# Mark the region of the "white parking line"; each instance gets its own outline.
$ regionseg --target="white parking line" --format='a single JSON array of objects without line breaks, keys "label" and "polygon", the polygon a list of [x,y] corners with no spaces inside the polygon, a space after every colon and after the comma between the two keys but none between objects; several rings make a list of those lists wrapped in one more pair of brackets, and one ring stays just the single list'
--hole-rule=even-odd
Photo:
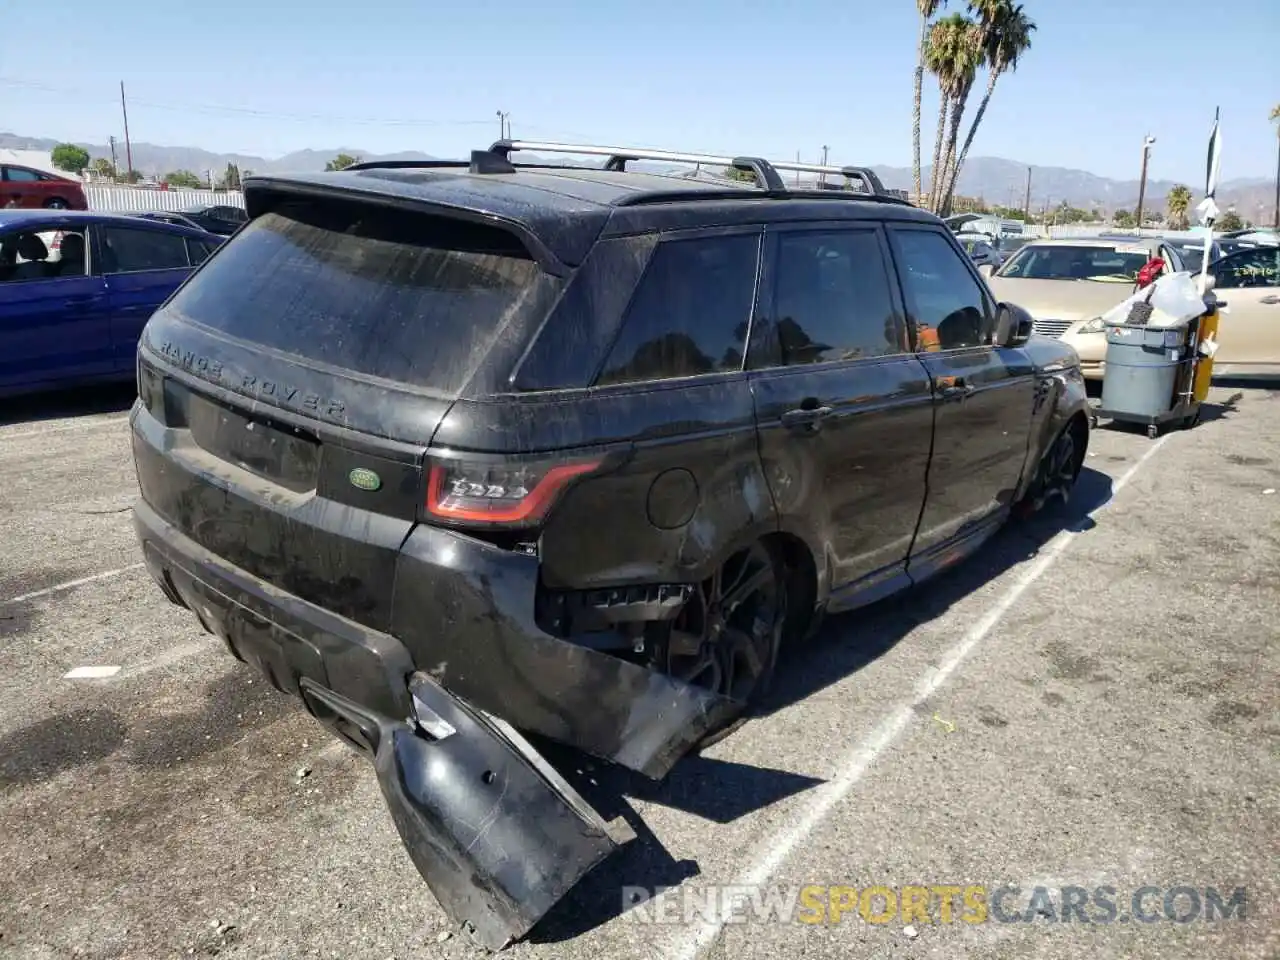
[{"label": "white parking line", "polygon": [[24,602],[65,591],[83,585],[134,571],[144,566],[142,561],[119,568],[66,582],[7,599],[0,599],[0,607]]},{"label": "white parking line", "polygon": [[[152,658],[133,665],[126,666],[119,679],[126,679],[175,665],[183,660],[206,653],[220,651],[224,649],[220,640],[213,636],[205,636],[197,640],[174,647]],[[236,663],[234,659],[228,658],[228,663]]]},{"label": "white parking line", "polygon": [[[912,700],[901,703],[881,720],[866,739],[839,761],[836,777],[815,789],[810,802],[788,829],[772,834],[756,848],[745,871],[733,882],[747,888],[763,886],[820,825],[838,804],[848,796],[876,759],[901,736],[914,720],[918,708],[946,682],[983,639],[987,637],[1030,586],[1042,577],[1084,530],[1083,525],[1058,533],[1041,551],[1039,557],[1019,575],[1013,584],[959,642],[947,650],[938,665],[917,682]],[[666,955],[684,960],[693,960],[717,938],[727,918],[711,918],[696,927],[680,930]],[[1141,467],[1168,440],[1168,435],[1154,442],[1132,466],[1112,484],[1112,498],[1093,513],[1105,510]]]},{"label": "white parking line", "polygon": [[7,433],[0,432],[0,440],[10,440],[36,437],[105,425],[112,425],[120,423],[127,423],[129,417],[126,415],[96,420],[83,420],[72,423],[34,429],[13,433]]},{"label": "white parking line", "polygon": [[71,680],[82,679],[105,679],[115,676],[121,669],[119,665],[105,666],[85,666],[75,667],[63,675],[63,679]]}]

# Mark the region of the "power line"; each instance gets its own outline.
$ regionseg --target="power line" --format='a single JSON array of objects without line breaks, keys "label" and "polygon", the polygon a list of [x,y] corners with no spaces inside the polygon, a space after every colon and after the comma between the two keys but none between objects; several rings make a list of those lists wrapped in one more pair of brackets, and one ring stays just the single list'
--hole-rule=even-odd
[{"label": "power line", "polygon": [[[342,123],[393,126],[479,126],[491,124],[486,120],[434,120],[407,118],[347,117],[331,114],[300,114],[227,105],[165,102],[136,97],[130,98],[134,104],[167,110],[235,115],[275,120],[320,121]],[[56,86],[40,82],[0,76],[0,85],[38,90],[84,99],[103,101],[107,99],[100,93],[83,89]]]}]

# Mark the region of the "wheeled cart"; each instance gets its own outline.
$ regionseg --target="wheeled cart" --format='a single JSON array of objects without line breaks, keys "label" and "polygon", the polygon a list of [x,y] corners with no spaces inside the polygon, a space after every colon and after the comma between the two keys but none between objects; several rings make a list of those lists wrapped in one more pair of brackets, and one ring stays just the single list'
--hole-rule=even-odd
[{"label": "wheeled cart", "polygon": [[1155,439],[1166,425],[1177,422],[1185,430],[1199,420],[1201,403],[1207,390],[1207,373],[1199,377],[1201,363],[1211,364],[1211,360],[1199,356],[1198,346],[1204,321],[1209,318],[1217,319],[1211,313],[1176,327],[1154,327],[1132,323],[1119,323],[1106,325],[1107,346],[1102,401],[1094,417],[1146,425],[1148,436]]}]

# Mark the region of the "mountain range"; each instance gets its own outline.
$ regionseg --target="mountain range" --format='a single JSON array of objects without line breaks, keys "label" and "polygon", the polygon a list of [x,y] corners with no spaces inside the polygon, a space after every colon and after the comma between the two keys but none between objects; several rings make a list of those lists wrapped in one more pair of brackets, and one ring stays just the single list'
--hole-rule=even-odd
[{"label": "mountain range", "polygon": [[[231,162],[244,171],[263,173],[323,171],[325,163],[341,152],[368,160],[433,160],[431,155],[416,150],[377,155],[355,147],[300,150],[275,159],[251,155],[219,153],[195,147],[166,146],[140,142],[131,145],[134,168],[144,173],[160,174],[185,169],[201,175],[211,170],[217,175]],[[1031,202],[1033,209],[1065,202],[1075,207],[1110,211],[1135,208],[1139,191],[1139,180],[1118,180],[1075,169],[1031,165]],[[987,204],[1022,208],[1025,198],[1028,164],[995,157],[973,157],[967,161],[958,185],[959,195],[984,199]],[[1269,221],[1274,194],[1274,181],[1263,178],[1246,178],[1220,183],[1217,200],[1223,209],[1234,205],[1244,219]],[[0,148],[48,151],[59,141],[0,132]],[[889,189],[911,189],[911,168],[880,165],[872,167]],[[1147,180],[1146,201],[1147,209],[1160,209],[1175,180]],[[108,145],[80,143],[94,157],[111,157]],[[123,144],[117,143],[117,159],[123,165]],[[1200,196],[1196,185],[1192,184],[1193,195]]]}]

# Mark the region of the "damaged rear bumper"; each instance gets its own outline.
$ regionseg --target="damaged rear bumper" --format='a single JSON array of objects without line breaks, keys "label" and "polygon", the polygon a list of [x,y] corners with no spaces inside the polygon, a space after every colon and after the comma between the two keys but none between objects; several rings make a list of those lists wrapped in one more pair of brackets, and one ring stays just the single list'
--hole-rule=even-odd
[{"label": "damaged rear bumper", "polygon": [[[134,516],[148,569],[170,599],[187,607],[240,659],[257,667],[277,689],[299,696],[315,718],[372,758],[393,820],[412,859],[446,912],[492,950],[521,937],[582,877],[626,840],[628,828],[609,826],[537,753],[515,728],[547,735],[655,777],[660,776],[700,737],[737,707],[730,701],[627,662],[535,632],[496,631],[497,615],[484,625],[463,614],[486,580],[506,603],[521,607],[522,578],[480,567],[490,556],[471,557],[467,583],[455,583],[446,618],[422,616],[412,645],[312,605],[219,559],[139,501]],[[446,640],[422,651],[434,621]]]},{"label": "damaged rear bumper", "polygon": [[448,530],[419,526],[402,547],[390,633],[382,633],[312,604],[231,564],[188,537],[141,500],[133,513],[147,567],[170,598],[194,610],[206,629],[222,637],[236,656],[259,667],[278,689],[298,695],[298,679],[304,675],[362,705],[394,718],[408,716],[407,676],[419,669],[453,694],[525,732],[539,734],[657,779],[663,777],[683,754],[742,709],[738,702],[611,655],[552,637],[536,626],[537,559],[499,549]]},{"label": "damaged rear bumper", "polygon": [[312,713],[372,757],[381,788],[397,830],[414,863],[446,913],[484,946],[495,951],[524,936],[584,875],[634,835],[622,820],[609,826],[511,727],[470,708],[423,675],[417,673],[408,684],[415,714],[408,720],[391,720],[303,678],[301,693]]}]

